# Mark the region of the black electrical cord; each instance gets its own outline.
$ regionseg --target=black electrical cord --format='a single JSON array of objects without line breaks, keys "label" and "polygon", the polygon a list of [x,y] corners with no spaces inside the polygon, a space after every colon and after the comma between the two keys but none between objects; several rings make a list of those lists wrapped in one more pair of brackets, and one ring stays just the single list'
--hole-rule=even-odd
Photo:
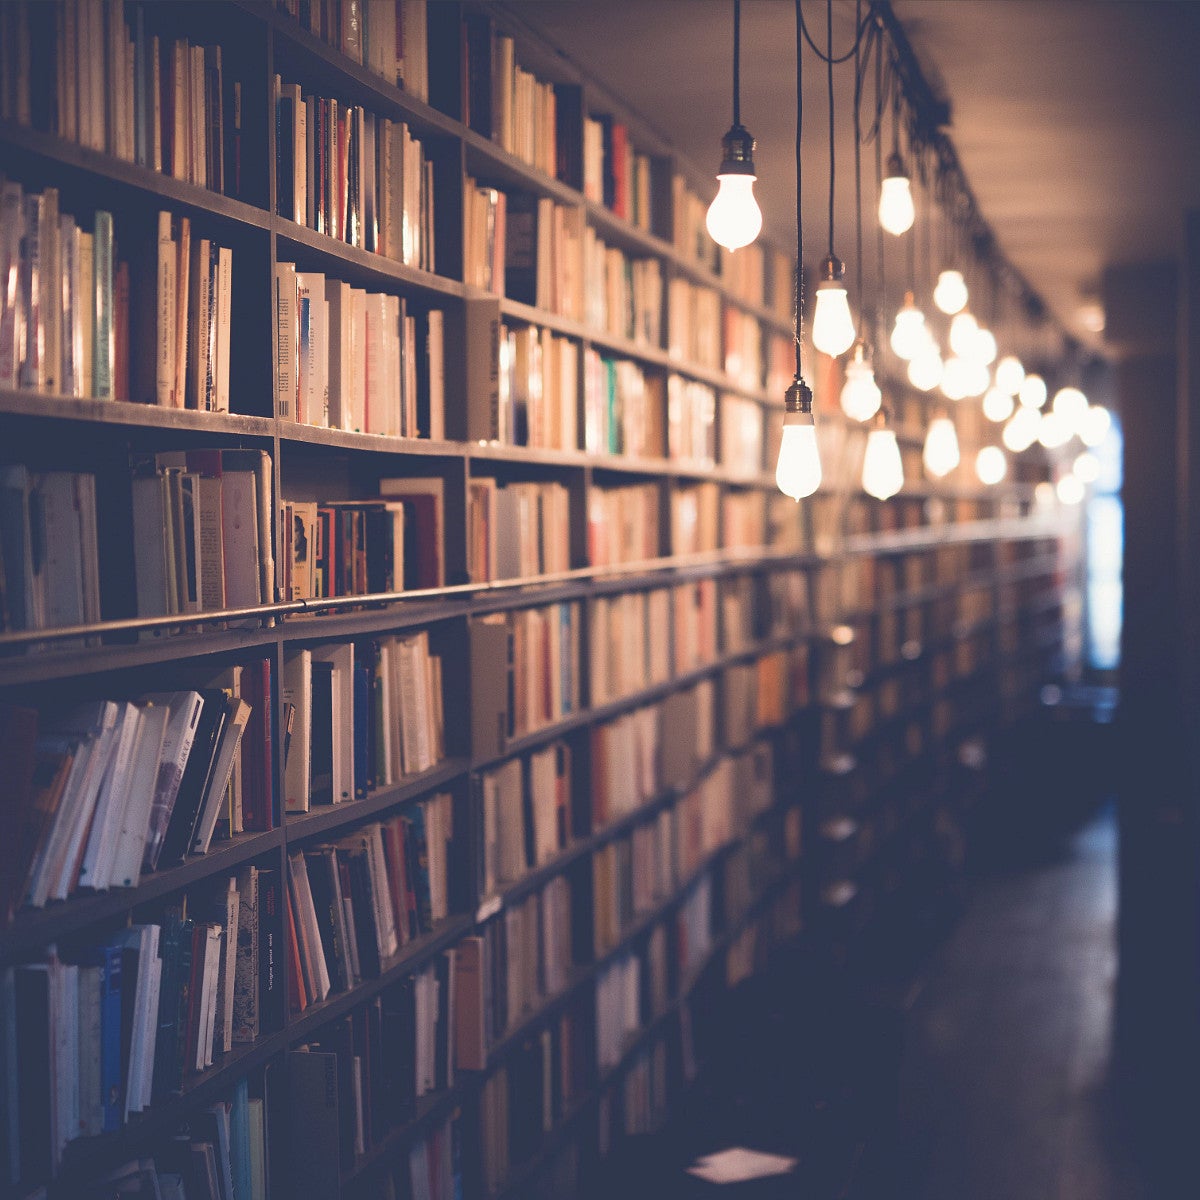
[{"label": "black electrical cord", "polygon": [[733,61],[733,126],[740,126],[740,0],[734,0]]},{"label": "black electrical cord", "polygon": [[833,84],[832,25],[832,0],[826,0],[827,14],[827,82],[829,141],[829,187],[828,206],[829,258],[834,258],[834,209],[835,175],[834,118]]},{"label": "black electrical cord", "polygon": [[804,287],[802,205],[802,157],[801,153],[803,113],[802,61],[803,39],[803,23],[801,9],[801,0],[795,0],[796,20],[796,83],[797,101],[795,147],[796,191],[796,258],[794,288],[793,332],[795,347],[795,378],[802,381],[802,346],[804,331]]}]

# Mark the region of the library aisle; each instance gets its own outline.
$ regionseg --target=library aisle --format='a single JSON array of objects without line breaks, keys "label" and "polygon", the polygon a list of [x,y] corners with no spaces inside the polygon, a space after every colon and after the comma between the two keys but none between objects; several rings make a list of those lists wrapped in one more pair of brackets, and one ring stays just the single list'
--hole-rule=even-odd
[{"label": "library aisle", "polygon": [[1000,871],[977,889],[965,915],[934,960],[906,1020],[905,1052],[901,1070],[897,1176],[906,1182],[891,1193],[926,1200],[961,1197],[983,1200],[1048,1197],[1058,1200],[1137,1200],[1143,1194],[1128,1156],[1109,1076],[1116,967],[1116,818],[1108,808],[1068,839],[1053,856]]}]

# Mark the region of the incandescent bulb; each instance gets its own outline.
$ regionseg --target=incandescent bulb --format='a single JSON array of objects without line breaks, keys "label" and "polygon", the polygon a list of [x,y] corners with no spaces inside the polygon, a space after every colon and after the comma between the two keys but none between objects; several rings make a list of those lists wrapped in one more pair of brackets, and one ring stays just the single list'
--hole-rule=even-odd
[{"label": "incandescent bulb", "polygon": [[893,155],[888,164],[888,176],[882,181],[878,213],[881,226],[889,233],[899,236],[911,228],[916,218],[910,180],[904,172],[900,160]]},{"label": "incandescent bulb", "polygon": [[1037,439],[1046,449],[1056,449],[1066,444],[1073,435],[1073,431],[1068,421],[1056,410],[1052,409],[1040,413],[1040,418]]},{"label": "incandescent bulb", "polygon": [[997,351],[997,346],[995,337],[987,328],[980,327],[977,332],[971,350],[971,357],[985,366],[990,365],[995,359]]},{"label": "incandescent bulb", "polygon": [[845,287],[840,281],[826,279],[817,286],[812,329],[812,343],[815,348],[832,357],[840,355],[850,348],[855,339],[855,330]]},{"label": "incandescent bulb", "polygon": [[1104,440],[1108,433],[1111,426],[1111,416],[1107,409],[1098,405],[1091,405],[1088,409],[1081,423],[1080,432],[1081,439],[1086,446],[1093,447],[1099,446]]},{"label": "incandescent bulb", "polygon": [[976,336],[979,330],[978,323],[970,312],[964,310],[955,315],[951,322],[949,332],[949,343],[954,354],[964,358],[970,357],[974,349]]},{"label": "incandescent bulb", "polygon": [[941,479],[959,465],[960,455],[955,425],[949,417],[938,417],[933,420],[929,427],[923,449],[923,461],[928,474]]},{"label": "incandescent bulb", "polygon": [[781,492],[797,501],[814,493],[821,484],[822,473],[815,427],[811,412],[789,413],[785,414],[775,481]]},{"label": "incandescent bulb", "polygon": [[1019,390],[1025,378],[1025,371],[1019,359],[1012,355],[1005,355],[997,364],[995,374],[995,382],[997,387],[1001,388],[1011,396],[1015,396]]},{"label": "incandescent bulb", "polygon": [[1078,455],[1074,461],[1071,472],[1084,484],[1093,483],[1099,478],[1101,466],[1099,458],[1089,450],[1085,450]]},{"label": "incandescent bulb", "polygon": [[990,373],[986,365],[977,360],[967,359],[966,364],[965,383],[967,396],[976,397],[982,396],[987,390],[990,383]]},{"label": "incandescent bulb", "polygon": [[840,395],[841,406],[847,417],[857,421],[867,421],[879,410],[882,400],[882,394],[875,380],[872,363],[866,356],[864,345],[860,340],[855,348],[854,356],[845,366],[845,382]]},{"label": "incandescent bulb", "polygon": [[885,500],[899,492],[904,482],[902,461],[895,433],[891,428],[873,428],[868,435],[863,461],[862,486],[867,493],[880,500]]},{"label": "incandescent bulb", "polygon": [[923,312],[914,305],[912,294],[908,293],[903,307],[897,312],[894,327],[890,337],[890,343],[897,356],[906,361],[911,360],[921,347],[925,333],[925,320]]},{"label": "incandescent bulb", "polygon": [[966,306],[968,299],[968,290],[961,272],[949,269],[940,272],[933,295],[934,301],[941,312],[952,316],[960,311]]},{"label": "incandescent bulb", "polygon": [[1027,449],[1037,440],[1040,426],[1040,416],[1035,408],[1020,406],[1003,428],[1002,437],[1005,446],[1014,453],[1020,453]]},{"label": "incandescent bulb", "polygon": [[1005,477],[1007,470],[1007,462],[1003,452],[998,446],[985,446],[979,452],[976,459],[976,473],[981,482],[988,486],[996,485]]},{"label": "incandescent bulb", "polygon": [[714,241],[731,251],[747,246],[757,238],[762,226],[762,214],[753,192],[756,176],[752,174],[733,173],[718,175],[719,190],[707,212],[706,221],[707,230]]},{"label": "incandescent bulb", "polygon": [[941,387],[943,394],[949,399],[957,401],[969,396],[972,381],[970,364],[962,357],[955,355],[946,360],[942,374]]},{"label": "incandescent bulb", "polygon": [[997,423],[1005,421],[1012,415],[1015,405],[1012,395],[997,384],[987,390],[983,398],[982,410],[985,417],[990,420]]},{"label": "incandescent bulb", "polygon": [[1056,491],[1058,498],[1063,504],[1076,505],[1083,501],[1086,490],[1083,482],[1072,473],[1067,473],[1060,478],[1056,485]]},{"label": "incandescent bulb", "polygon": [[1022,405],[1035,409],[1039,409],[1045,404],[1047,397],[1047,389],[1044,379],[1036,374],[1027,374],[1018,390],[1018,397]]},{"label": "incandescent bulb", "polygon": [[907,370],[908,379],[912,385],[922,391],[931,391],[941,383],[944,367],[936,342],[930,337],[909,362]]},{"label": "incandescent bulb", "polygon": [[1073,387],[1064,387],[1055,394],[1052,404],[1052,410],[1063,419],[1074,433],[1080,429],[1088,411],[1088,401],[1083,392]]}]

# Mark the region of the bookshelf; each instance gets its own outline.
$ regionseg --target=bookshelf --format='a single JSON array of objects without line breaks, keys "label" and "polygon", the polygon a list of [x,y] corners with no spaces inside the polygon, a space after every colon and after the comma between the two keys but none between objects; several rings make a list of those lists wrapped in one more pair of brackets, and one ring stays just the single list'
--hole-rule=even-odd
[{"label": "bookshelf", "polygon": [[[0,650],[4,761],[16,782],[3,817],[19,834],[0,871],[14,913],[0,927],[0,1020],[6,1094],[0,1196],[97,1197],[154,1161],[166,1194],[195,1172],[231,1173],[238,1195],[396,1196],[559,1196],[580,1190],[597,1155],[656,1125],[697,1069],[691,1011],[804,930],[846,951],[929,849],[961,747],[1028,707],[1059,646],[1070,533],[1033,510],[1033,477],[986,494],[967,479],[910,487],[888,506],[866,501],[853,485],[856,432],[825,412],[830,489],[799,509],[777,496],[769,472],[779,431],[778,345],[789,337],[787,257],[766,248],[722,257],[698,235],[703,209],[684,164],[599,87],[496,10],[472,4],[81,3],[0,11],[0,166],[7,198],[32,221],[48,210],[46,255],[67,277],[63,310],[37,317],[58,354],[41,365],[9,327],[12,378],[0,378],[6,603]],[[138,871],[149,826],[115,798],[119,737],[131,772],[170,762],[170,723],[191,704],[215,717],[208,754],[174,746],[182,778],[162,817],[173,858]],[[111,217],[115,284],[104,328],[63,247],[92,245]],[[52,516],[52,568],[19,541],[28,511],[68,484],[88,497],[79,516]],[[133,855],[129,885],[80,886],[92,839],[111,827],[114,863]],[[92,370],[54,382],[68,345],[91,346]],[[104,126],[81,120],[75,74],[103,100]],[[339,187],[316,186],[320,161],[346,163]],[[911,397],[906,446],[919,446],[923,401]],[[41,90],[12,47],[47,65]],[[201,854],[193,826],[207,815],[215,833]],[[529,104],[542,137],[522,141]],[[5,242],[6,270],[30,252]]]}]

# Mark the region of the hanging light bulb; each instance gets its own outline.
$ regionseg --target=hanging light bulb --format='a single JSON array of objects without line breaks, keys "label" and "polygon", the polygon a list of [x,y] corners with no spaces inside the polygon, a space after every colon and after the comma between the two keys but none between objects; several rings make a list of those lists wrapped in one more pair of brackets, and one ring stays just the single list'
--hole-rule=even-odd
[{"label": "hanging light bulb", "polygon": [[981,482],[988,486],[992,486],[1000,482],[1005,476],[1007,472],[1007,461],[1003,452],[999,447],[990,445],[982,448],[979,452],[976,459],[976,473]]},{"label": "hanging light bulb", "polygon": [[1040,426],[1040,417],[1036,409],[1021,405],[1004,427],[1001,438],[1006,448],[1015,453],[1020,453],[1026,450],[1037,440]]},{"label": "hanging light bulb", "polygon": [[1056,449],[1066,444],[1073,435],[1073,430],[1067,420],[1057,411],[1051,409],[1041,413],[1037,437],[1042,446],[1048,449]]},{"label": "hanging light bulb", "polygon": [[942,380],[944,366],[938,346],[932,336],[928,336],[920,349],[909,362],[907,370],[908,379],[912,385],[922,391],[930,391],[939,386]]},{"label": "hanging light bulb", "polygon": [[1066,473],[1056,483],[1056,493],[1061,503],[1068,505],[1076,505],[1082,502],[1085,497],[1086,491],[1084,484],[1072,473]]},{"label": "hanging light bulb", "polygon": [[911,360],[921,347],[925,329],[925,320],[923,312],[915,305],[913,292],[909,291],[905,295],[904,306],[897,312],[890,340],[891,347],[898,357],[906,361]]},{"label": "hanging light bulb", "polygon": [[940,273],[933,294],[934,302],[941,312],[951,316],[961,311],[968,303],[968,290],[961,272],[948,268]]},{"label": "hanging light bulb", "polygon": [[742,125],[734,125],[722,140],[724,156],[718,173],[719,189],[707,212],[706,227],[714,241],[731,251],[747,246],[758,237],[762,226],[762,214],[753,191],[756,175],[752,156],[755,148],[755,139]]},{"label": "hanging light bulb", "polygon": [[976,319],[969,311],[963,310],[954,316],[951,322],[949,332],[949,344],[955,355],[965,358],[972,356],[975,345],[975,339],[979,329]]},{"label": "hanging light bulb", "polygon": [[1045,404],[1047,397],[1047,388],[1044,380],[1039,374],[1027,374],[1018,390],[1018,397],[1022,405],[1035,409],[1039,409]]},{"label": "hanging light bulb", "polygon": [[1089,407],[1085,394],[1077,388],[1068,386],[1060,389],[1055,395],[1052,402],[1052,410],[1061,417],[1074,432],[1081,428]]},{"label": "hanging light bulb", "polygon": [[983,395],[988,389],[990,382],[990,373],[986,365],[976,360],[968,359],[966,363],[966,371],[964,379],[967,397],[978,397]]},{"label": "hanging light bulb", "polygon": [[949,400],[960,401],[969,395],[972,382],[970,364],[963,358],[955,355],[945,361],[941,383],[942,392]]},{"label": "hanging light bulb", "polygon": [[740,121],[740,0],[734,0],[733,63],[733,119],[731,127],[722,140],[722,160],[717,176],[720,188],[706,214],[706,227],[714,241],[731,251],[747,246],[757,238],[762,226],[762,215],[752,189],[757,176],[753,159],[756,141]]},{"label": "hanging light bulb", "polygon": [[947,416],[934,418],[929,427],[923,449],[923,460],[927,473],[936,478],[943,478],[958,466],[960,461],[960,451],[954,422]]},{"label": "hanging light bulb", "polygon": [[972,344],[970,357],[985,366],[989,365],[996,359],[997,347],[995,336],[987,328],[979,327]]},{"label": "hanging light bulb", "polygon": [[815,348],[833,357],[839,356],[851,347],[855,339],[854,323],[850,311],[847,293],[843,280],[844,264],[831,254],[823,262],[823,279],[817,288],[812,328],[812,342]]},{"label": "hanging light bulb", "polygon": [[876,424],[869,432],[864,454],[862,474],[862,486],[867,493],[879,500],[887,500],[901,490],[904,480],[902,459],[894,431],[886,426],[886,415],[881,411]]},{"label": "hanging light bulb", "polygon": [[867,352],[864,340],[860,337],[855,343],[853,358],[845,366],[845,382],[840,395],[841,406],[847,417],[860,422],[870,419],[879,410],[882,400],[882,394],[875,380],[873,366]]},{"label": "hanging light bulb", "polygon": [[1097,447],[1102,443],[1107,435],[1111,426],[1111,416],[1107,409],[1098,405],[1090,405],[1081,423],[1080,437],[1086,447]]},{"label": "hanging light bulb", "polygon": [[910,181],[899,154],[894,153],[889,156],[887,164],[887,175],[882,182],[878,212],[880,223],[887,232],[899,236],[908,231],[915,222],[915,210]]},{"label": "hanging light bulb", "polygon": [[997,384],[987,390],[983,399],[982,411],[986,418],[997,423],[1004,422],[1012,415],[1015,405],[1012,395]]},{"label": "hanging light bulb", "polygon": [[781,492],[797,501],[814,493],[821,484],[822,472],[812,408],[812,391],[801,379],[795,378],[785,394],[785,410],[782,436],[776,471],[776,482]]},{"label": "hanging light bulb", "polygon": [[996,364],[995,379],[996,386],[1002,389],[1010,396],[1015,396],[1019,390],[1025,378],[1025,371],[1019,359],[1012,355],[1006,355]]},{"label": "hanging light bulb", "polygon": [[1094,483],[1099,478],[1101,467],[1099,458],[1089,450],[1085,450],[1075,458],[1072,468],[1072,473],[1084,484]]}]

